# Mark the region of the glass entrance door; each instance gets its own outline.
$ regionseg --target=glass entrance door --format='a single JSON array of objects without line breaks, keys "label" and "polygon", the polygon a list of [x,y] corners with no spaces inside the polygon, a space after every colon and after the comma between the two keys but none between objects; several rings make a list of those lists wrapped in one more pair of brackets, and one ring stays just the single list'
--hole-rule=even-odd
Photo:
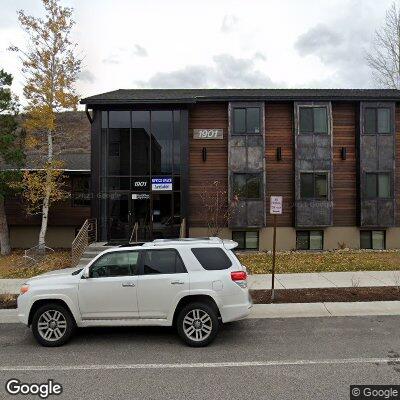
[{"label": "glass entrance door", "polygon": [[130,201],[128,193],[111,193],[108,202],[108,239],[111,241],[126,241],[130,234],[130,220],[129,216],[130,212]]},{"label": "glass entrance door", "polygon": [[179,219],[174,217],[173,193],[154,193],[152,200],[152,227],[153,239],[162,238],[174,238],[179,237],[180,222]]},{"label": "glass entrance door", "polygon": [[131,207],[131,219],[133,234],[130,241],[139,242],[143,242],[151,240],[151,224],[150,201],[150,197],[148,194],[142,195],[132,194]]}]

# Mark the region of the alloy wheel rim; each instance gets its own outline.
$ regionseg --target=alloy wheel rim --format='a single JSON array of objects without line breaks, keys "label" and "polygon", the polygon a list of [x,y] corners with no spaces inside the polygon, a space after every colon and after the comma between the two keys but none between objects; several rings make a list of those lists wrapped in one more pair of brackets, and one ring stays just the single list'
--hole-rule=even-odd
[{"label": "alloy wheel rim", "polygon": [[205,311],[201,309],[193,309],[187,313],[183,320],[183,329],[187,337],[194,341],[202,341],[206,339],[210,336],[212,329],[212,320],[209,314]]},{"label": "alloy wheel rim", "polygon": [[67,322],[65,317],[60,311],[54,310],[48,310],[42,314],[39,318],[38,323],[38,331],[41,337],[47,341],[56,341],[63,337],[66,331],[67,327]]}]

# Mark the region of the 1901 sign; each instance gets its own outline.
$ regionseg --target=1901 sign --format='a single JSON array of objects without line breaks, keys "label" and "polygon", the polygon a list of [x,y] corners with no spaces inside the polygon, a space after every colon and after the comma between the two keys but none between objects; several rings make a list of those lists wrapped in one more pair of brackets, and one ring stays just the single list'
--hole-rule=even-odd
[{"label": "1901 sign", "polygon": [[223,139],[223,129],[194,129],[193,132],[193,138],[196,139]]}]

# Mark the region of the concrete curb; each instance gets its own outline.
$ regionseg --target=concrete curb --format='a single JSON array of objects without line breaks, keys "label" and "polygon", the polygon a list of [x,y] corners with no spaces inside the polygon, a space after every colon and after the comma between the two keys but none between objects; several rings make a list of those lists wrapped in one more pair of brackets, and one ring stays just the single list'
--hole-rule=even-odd
[{"label": "concrete curb", "polygon": [[[375,302],[344,302],[310,303],[265,304],[257,304],[253,306],[249,319],[278,318],[322,317],[349,316],[400,315],[400,301],[379,301]],[[17,309],[7,309],[5,310],[0,310],[0,323],[18,323]]]},{"label": "concrete curb", "polygon": [[337,302],[315,303],[297,303],[275,304],[258,304],[253,306],[253,310],[249,318],[285,318],[308,317],[323,317],[346,316],[390,315],[400,315],[400,301],[378,301],[374,302]]}]

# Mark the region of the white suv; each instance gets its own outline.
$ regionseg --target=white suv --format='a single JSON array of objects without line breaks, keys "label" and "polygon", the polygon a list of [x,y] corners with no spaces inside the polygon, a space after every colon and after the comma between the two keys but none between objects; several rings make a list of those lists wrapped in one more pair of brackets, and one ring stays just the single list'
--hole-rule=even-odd
[{"label": "white suv", "polygon": [[70,338],[76,327],[111,326],[141,326],[145,325],[168,326],[176,326],[180,336],[188,345],[198,347],[207,345],[215,338],[221,321],[225,323],[241,319],[249,315],[252,304],[247,287],[247,274],[245,269],[231,250],[238,245],[235,241],[213,238],[198,239],[159,240],[132,247],[118,247],[104,251],[96,257],[83,269],[71,269],[56,271],[30,279],[21,287],[21,294],[18,298],[18,315],[21,322],[32,327],[33,334],[38,342],[44,346],[60,346]]}]

